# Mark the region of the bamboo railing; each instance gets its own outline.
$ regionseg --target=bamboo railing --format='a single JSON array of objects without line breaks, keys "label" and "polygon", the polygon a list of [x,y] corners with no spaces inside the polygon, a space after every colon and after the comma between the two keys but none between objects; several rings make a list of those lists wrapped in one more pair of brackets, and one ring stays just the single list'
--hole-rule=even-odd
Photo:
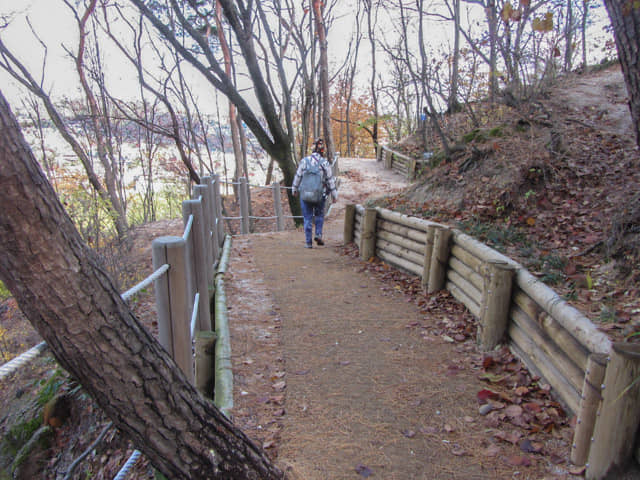
[{"label": "bamboo railing", "polygon": [[419,277],[426,292],[430,293],[445,288],[479,320],[477,341],[481,349],[487,351],[504,341],[532,372],[550,384],[556,396],[577,418],[570,460],[576,465],[586,465],[586,479],[599,479],[631,457],[640,423],[640,410],[637,406],[640,398],[640,349],[636,344],[613,344],[591,321],[527,271],[523,266],[465,234],[441,224],[396,213],[380,208],[365,208],[359,205],[348,205],[345,211],[344,243],[354,242],[358,245],[361,257],[365,259],[376,256],[391,265]]}]

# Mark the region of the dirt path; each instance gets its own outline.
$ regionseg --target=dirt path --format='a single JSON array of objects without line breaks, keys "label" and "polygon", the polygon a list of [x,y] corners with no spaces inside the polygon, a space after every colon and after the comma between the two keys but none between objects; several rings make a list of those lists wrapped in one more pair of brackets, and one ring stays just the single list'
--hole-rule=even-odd
[{"label": "dirt path", "polygon": [[[497,440],[492,434],[500,429],[478,413],[477,393],[487,386],[478,379],[482,362],[471,339],[453,345],[438,333],[437,324],[454,321],[460,311],[437,310],[427,317],[398,290],[365,273],[359,260],[338,254],[342,239],[343,212],[345,203],[362,202],[369,192],[381,194],[405,185],[402,179],[389,172],[381,172],[374,161],[342,160],[343,179],[340,202],[333,206],[325,234],[327,246],[306,250],[302,231],[235,237],[230,266],[229,311],[235,379],[234,420],[298,479],[382,478],[387,479],[511,479],[571,478],[565,469],[551,463],[547,456],[525,455],[515,443]],[[546,448],[568,453],[568,440],[549,436]]]}]

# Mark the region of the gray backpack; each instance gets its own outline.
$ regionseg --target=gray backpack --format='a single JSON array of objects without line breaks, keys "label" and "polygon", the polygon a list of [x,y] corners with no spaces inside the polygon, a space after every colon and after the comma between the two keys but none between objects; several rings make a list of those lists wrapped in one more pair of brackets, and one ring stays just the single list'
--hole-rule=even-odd
[{"label": "gray backpack", "polygon": [[324,189],[323,171],[318,162],[314,161],[313,157],[307,157],[303,160],[307,162],[308,166],[302,176],[299,188],[300,197],[304,202],[314,204],[320,203],[323,197]]}]

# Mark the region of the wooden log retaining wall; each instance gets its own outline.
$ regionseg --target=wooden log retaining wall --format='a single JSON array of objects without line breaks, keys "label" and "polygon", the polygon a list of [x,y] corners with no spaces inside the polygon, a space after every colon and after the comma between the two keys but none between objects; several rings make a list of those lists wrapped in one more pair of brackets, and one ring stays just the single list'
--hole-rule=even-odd
[{"label": "wooden log retaining wall", "polygon": [[[640,415],[630,415],[620,410],[629,408],[629,400],[616,402],[611,396],[606,406],[608,415],[599,414],[603,407],[603,391],[614,389],[618,394],[639,377],[640,351],[628,352],[628,343],[617,349],[627,356],[613,366],[608,360],[612,351],[611,341],[587,318],[516,262],[461,232],[437,223],[400,214],[381,208],[371,209],[357,205],[346,208],[352,218],[345,222],[345,242],[355,241],[362,253],[369,250],[366,244],[373,236],[376,256],[390,265],[421,278],[425,291],[431,292],[444,287],[479,320],[478,342],[481,349],[490,350],[502,339],[533,373],[542,377],[550,384],[556,397],[577,417],[578,424],[575,430],[571,454],[572,463],[587,466],[587,479],[601,479],[611,469],[628,459],[640,422]],[[628,432],[626,442],[616,442],[613,449],[609,440],[615,427]],[[640,381],[635,384],[623,393],[640,397]],[[612,368],[618,369],[624,366],[632,373],[614,375]],[[607,453],[589,447],[593,445],[607,445]],[[629,420],[629,425],[615,424],[621,419]],[[375,230],[371,227],[371,215],[376,217]]]},{"label": "wooden log retaining wall", "polygon": [[376,157],[378,161],[381,161],[386,169],[390,169],[404,176],[409,180],[413,180],[416,176],[419,170],[425,162],[408,156],[392,150],[385,146],[378,145],[376,149]]}]

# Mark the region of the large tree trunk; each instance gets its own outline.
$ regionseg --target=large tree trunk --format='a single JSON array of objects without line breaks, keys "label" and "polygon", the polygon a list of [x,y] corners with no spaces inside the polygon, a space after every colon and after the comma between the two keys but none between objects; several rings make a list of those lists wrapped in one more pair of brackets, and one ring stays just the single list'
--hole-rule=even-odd
[{"label": "large tree trunk", "polygon": [[604,0],[613,28],[618,53],[630,100],[629,104],[636,134],[636,142],[640,148],[640,48],[638,47],[640,39],[640,8],[637,3],[631,0]]},{"label": "large tree trunk", "polygon": [[106,413],[163,474],[172,479],[232,478],[237,479],[282,479],[282,474],[255,445],[191,385],[165,350],[138,322],[82,240],[40,169],[3,97],[0,92],[0,197],[4,211],[0,219],[0,278],[14,295],[24,313],[48,344],[59,362],[76,378]]}]

